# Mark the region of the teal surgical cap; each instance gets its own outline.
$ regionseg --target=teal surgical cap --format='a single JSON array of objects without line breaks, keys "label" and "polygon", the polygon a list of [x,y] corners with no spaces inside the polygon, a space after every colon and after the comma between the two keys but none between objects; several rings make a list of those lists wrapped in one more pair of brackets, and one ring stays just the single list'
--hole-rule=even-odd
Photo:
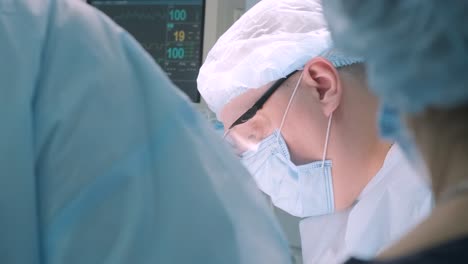
[{"label": "teal surgical cap", "polygon": [[332,63],[335,68],[338,68],[353,65],[351,64],[362,63],[365,61],[360,57],[354,56],[351,56],[335,48],[330,48],[319,55],[323,57]]},{"label": "teal surgical cap", "polygon": [[401,111],[413,113],[421,111],[428,107],[445,108],[453,107],[468,103],[468,89],[467,85],[468,77],[468,1],[462,0],[443,1],[435,0],[362,0],[358,1],[348,0],[329,0],[324,2],[325,14],[332,32],[332,36],[336,46],[346,51],[364,57],[367,64],[367,72],[371,89],[387,104],[397,108]]}]

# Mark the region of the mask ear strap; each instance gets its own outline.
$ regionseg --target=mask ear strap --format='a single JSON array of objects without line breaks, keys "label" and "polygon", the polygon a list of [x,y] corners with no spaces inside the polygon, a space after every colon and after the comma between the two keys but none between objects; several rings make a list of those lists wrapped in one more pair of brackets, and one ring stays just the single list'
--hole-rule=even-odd
[{"label": "mask ear strap", "polygon": [[302,79],[303,74],[303,70],[300,75],[299,79],[295,87],[291,96],[284,114],[280,125],[279,131],[280,133],[284,125],[286,117],[289,111],[299,86]]},{"label": "mask ear strap", "polygon": [[325,143],[323,152],[322,163],[322,170],[324,167],[325,161],[327,153],[329,140],[330,133],[332,120],[333,114],[332,112],[329,118],[327,129]]}]

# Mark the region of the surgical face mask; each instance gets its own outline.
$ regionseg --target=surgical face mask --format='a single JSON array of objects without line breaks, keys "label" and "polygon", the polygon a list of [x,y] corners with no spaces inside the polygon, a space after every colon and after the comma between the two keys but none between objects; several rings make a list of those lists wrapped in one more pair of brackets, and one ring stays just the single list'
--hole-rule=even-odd
[{"label": "surgical face mask", "polygon": [[298,166],[292,163],[287,146],[281,134],[281,130],[295,94],[303,75],[301,75],[288,104],[279,129],[275,130],[273,134],[263,140],[253,149],[244,152],[241,156],[242,161],[254,178],[259,188],[268,195],[270,196],[272,203],[276,206],[292,215],[299,217],[307,217],[328,214],[334,212],[334,199],[331,168],[332,170],[332,164],[330,160],[325,160],[331,126],[332,116],[329,118],[322,160],[303,165]]},{"label": "surgical face mask", "polygon": [[392,141],[396,142],[403,151],[406,157],[415,171],[422,179],[426,183],[430,186],[431,181],[428,169],[418,148],[410,132],[407,127],[403,122],[401,113],[395,108],[385,104],[381,106],[379,117],[379,130],[382,137]]}]

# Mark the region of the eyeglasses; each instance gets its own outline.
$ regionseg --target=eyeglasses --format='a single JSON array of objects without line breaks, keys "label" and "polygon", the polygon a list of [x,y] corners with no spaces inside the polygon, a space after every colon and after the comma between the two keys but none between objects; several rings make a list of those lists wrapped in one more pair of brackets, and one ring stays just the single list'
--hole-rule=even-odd
[{"label": "eyeglasses", "polygon": [[235,127],[248,122],[250,120],[257,114],[258,110],[262,109],[265,104],[274,92],[290,77],[298,71],[294,71],[285,77],[278,80],[254,103],[252,107],[251,107],[237,119],[232,124],[225,132],[223,137],[225,141],[229,144],[234,151],[234,153],[240,156],[248,150],[252,150],[256,148],[261,139],[254,136],[247,133],[253,129],[248,126],[239,128],[241,130],[234,129]]},{"label": "eyeglasses", "polygon": [[278,80],[257,100],[251,108],[250,108],[235,121],[228,129],[225,133],[224,138],[229,132],[232,129],[236,126],[245,123],[254,117],[258,111],[258,110],[262,109],[264,105],[274,92],[289,78],[298,71],[296,70],[289,74],[285,77]]}]

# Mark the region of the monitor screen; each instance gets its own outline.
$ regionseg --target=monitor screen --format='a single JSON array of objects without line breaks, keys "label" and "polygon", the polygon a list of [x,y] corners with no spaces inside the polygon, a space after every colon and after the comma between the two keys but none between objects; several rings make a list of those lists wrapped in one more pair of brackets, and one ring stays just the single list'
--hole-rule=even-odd
[{"label": "monitor screen", "polygon": [[197,90],[196,80],[202,60],[203,28],[205,1],[201,0],[107,0],[88,0],[88,2],[106,14],[135,37],[167,74],[174,83],[190,97],[192,101],[199,102],[200,96]]}]

